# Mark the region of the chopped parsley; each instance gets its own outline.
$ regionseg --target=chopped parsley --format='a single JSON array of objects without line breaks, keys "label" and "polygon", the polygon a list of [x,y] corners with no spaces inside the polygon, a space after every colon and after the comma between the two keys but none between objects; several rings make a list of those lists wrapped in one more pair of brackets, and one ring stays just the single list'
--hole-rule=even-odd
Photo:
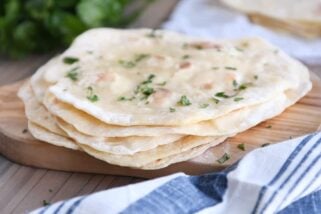
[{"label": "chopped parsley", "polygon": [[229,160],[231,157],[228,153],[224,153],[222,157],[216,161],[220,164],[222,164]]},{"label": "chopped parsley", "polygon": [[132,61],[119,60],[119,62],[118,60],[119,64],[126,68],[132,68],[136,66],[136,64],[144,59],[149,57],[151,55],[147,54],[139,54],[137,55],[136,55]]},{"label": "chopped parsley", "polygon": [[45,200],[42,201],[43,205],[43,206],[47,206],[51,204],[51,203]]},{"label": "chopped parsley", "polygon": [[119,96],[121,97],[118,97],[117,101],[131,101],[136,98],[134,97],[128,98],[123,96]]},{"label": "chopped parsley", "polygon": [[119,64],[126,68],[131,68],[135,67],[136,64],[134,62],[130,61],[119,60],[119,62],[118,60]]},{"label": "chopped parsley", "polygon": [[200,104],[200,106],[198,107],[202,108],[206,108],[210,105],[207,103],[203,103],[205,104]]},{"label": "chopped parsley", "polygon": [[90,85],[88,88],[87,86],[87,99],[91,101],[92,102],[96,102],[100,99],[99,98],[95,93],[94,95],[93,89]]},{"label": "chopped parsley", "polygon": [[25,134],[28,132],[28,129],[26,128],[22,130],[22,133]]},{"label": "chopped parsley", "polygon": [[144,96],[141,99],[141,100],[146,99],[152,94],[156,91],[148,84],[152,83],[152,82],[155,77],[155,75],[154,74],[150,74],[147,79],[147,80],[144,81],[138,85],[134,93],[137,94],[141,93]]},{"label": "chopped parsley", "polygon": [[272,128],[272,125],[268,125],[268,126],[265,127],[269,129]]},{"label": "chopped parsley", "polygon": [[235,100],[233,101],[237,102],[242,100],[245,99],[241,97],[237,97],[233,99]]},{"label": "chopped parsley", "polygon": [[258,75],[254,75],[254,79],[257,80],[258,79]]},{"label": "chopped parsley", "polygon": [[237,68],[233,67],[226,66],[225,69],[230,70],[237,70]]},{"label": "chopped parsley", "polygon": [[182,56],[182,59],[186,59],[190,58],[190,55],[186,55]]},{"label": "chopped parsley", "polygon": [[170,112],[176,112],[176,109],[171,107],[169,109]]},{"label": "chopped parsley", "polygon": [[183,95],[177,103],[178,104],[182,106],[188,106],[192,104],[188,98],[184,95]]},{"label": "chopped parsley", "polygon": [[254,84],[252,83],[246,83],[242,84],[236,89],[235,90],[239,91],[247,89],[247,87],[251,86]]},{"label": "chopped parsley", "polygon": [[73,64],[79,61],[79,59],[75,57],[64,57],[63,60],[64,63],[67,64]]},{"label": "chopped parsley", "polygon": [[270,145],[270,143],[264,143],[266,144],[262,144],[261,147],[265,147]]},{"label": "chopped parsley", "polygon": [[215,104],[217,104],[221,101],[220,100],[213,97],[212,96],[211,100],[214,101]]},{"label": "chopped parsley", "polygon": [[73,81],[77,81],[79,77],[78,75],[80,74],[77,72],[78,67],[73,69],[69,71],[68,71],[65,77],[66,77],[72,80]]},{"label": "chopped parsley", "polygon": [[53,191],[52,189],[48,189],[48,190],[51,194]]},{"label": "chopped parsley", "polygon": [[233,80],[233,86],[236,87],[238,86],[238,84],[236,80]]},{"label": "chopped parsley", "polygon": [[243,151],[245,151],[245,144],[243,143],[239,144],[238,143],[237,148]]},{"label": "chopped parsley", "polygon": [[161,83],[156,84],[160,86],[165,86],[167,82],[165,81]]},{"label": "chopped parsley", "polygon": [[231,96],[226,95],[225,92],[219,92],[214,95],[217,97],[224,98],[228,98]]}]

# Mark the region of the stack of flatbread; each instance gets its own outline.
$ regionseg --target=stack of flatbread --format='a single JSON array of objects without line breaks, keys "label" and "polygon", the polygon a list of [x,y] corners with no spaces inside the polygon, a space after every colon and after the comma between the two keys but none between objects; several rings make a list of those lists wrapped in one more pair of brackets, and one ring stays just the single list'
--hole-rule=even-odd
[{"label": "stack of flatbread", "polygon": [[321,36],[321,4],[320,0],[304,0],[300,1],[286,0],[220,0],[224,3],[233,8],[243,12],[249,15],[250,19],[254,22],[271,28],[280,31],[288,32],[307,38],[315,38]]},{"label": "stack of flatbread", "polygon": [[312,88],[307,68],[275,47],[260,39],[256,38],[233,41],[211,41],[187,37],[176,33],[146,29],[136,30],[95,29],[86,32],[78,37],[70,48],[41,67],[19,91],[19,97],[24,101],[29,130],[34,137],[44,142],[76,150],[80,150],[88,154],[111,164],[143,169],[156,169],[165,167],[173,163],[183,161],[199,155],[209,148],[217,145],[226,139],[280,113],[307,93]]}]

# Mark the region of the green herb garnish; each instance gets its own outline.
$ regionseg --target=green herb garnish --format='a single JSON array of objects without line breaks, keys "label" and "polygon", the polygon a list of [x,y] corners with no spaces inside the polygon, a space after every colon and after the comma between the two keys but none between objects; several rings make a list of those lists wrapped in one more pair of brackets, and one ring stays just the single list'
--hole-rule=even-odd
[{"label": "green herb garnish", "polygon": [[53,191],[52,189],[48,189],[48,190],[51,194]]},{"label": "green herb garnish", "polygon": [[268,126],[265,127],[269,129],[272,128],[272,125],[268,125]]},{"label": "green herb garnish", "polygon": [[51,203],[45,200],[42,201],[43,205],[43,206],[47,206],[51,204]]},{"label": "green herb garnish", "polygon": [[270,145],[270,143],[264,143],[266,144],[262,144],[261,147],[265,147]]},{"label": "green herb garnish", "polygon": [[88,88],[87,86],[87,99],[91,101],[92,102],[96,102],[100,99],[99,98],[95,93],[94,95],[93,89],[90,85]]},{"label": "green herb garnish", "polygon": [[190,55],[186,55],[182,56],[182,59],[186,59],[190,58]]},{"label": "green herb garnish", "polygon": [[22,130],[22,133],[25,134],[28,132],[28,129],[26,128]]},{"label": "green herb garnish", "polygon": [[217,104],[221,101],[220,100],[213,97],[212,96],[211,100],[214,101],[215,104]]},{"label": "green herb garnish", "polygon": [[67,71],[66,77],[67,77],[73,81],[77,81],[79,77],[78,74],[77,69],[79,68],[75,68],[73,69],[68,72]]},{"label": "green herb garnish", "polygon": [[138,62],[142,61],[144,59],[149,57],[151,55],[147,54],[140,54],[136,55],[132,61],[119,60],[119,62],[118,60],[119,64],[126,68],[132,68],[136,66]]},{"label": "green herb garnish", "polygon": [[233,67],[226,66],[225,69],[230,70],[237,70],[237,68]]},{"label": "green herb garnish", "polygon": [[236,80],[233,80],[233,86],[236,87],[238,86],[238,84]]},{"label": "green herb garnish", "polygon": [[135,63],[131,61],[129,61],[119,60],[119,62],[118,60],[119,64],[126,68],[131,68],[135,67],[136,63]]},{"label": "green herb garnish", "polygon": [[257,80],[258,79],[258,75],[254,75],[254,79]]},{"label": "green herb garnish", "polygon": [[222,164],[229,160],[231,157],[228,153],[224,153],[224,154],[221,158],[216,161],[221,164]]},{"label": "green herb garnish", "polygon": [[225,92],[219,92],[215,94],[216,97],[227,98],[231,97],[227,95],[226,96]]},{"label": "green herb garnish", "polygon": [[177,103],[178,104],[182,106],[188,106],[192,104],[189,100],[184,94]]},{"label": "green herb garnish", "polygon": [[243,143],[239,144],[238,143],[237,148],[243,151],[245,151],[245,144]]},{"label": "green herb garnish", "polygon": [[177,110],[174,108],[170,107],[169,110],[171,112],[175,112]]},{"label": "green herb garnish", "polygon": [[73,64],[79,61],[79,59],[74,57],[64,57],[63,60],[64,63],[67,64]]},{"label": "green herb garnish", "polygon": [[210,105],[207,103],[203,103],[205,104],[200,104],[200,106],[198,107],[202,108],[206,108]]},{"label": "green herb garnish", "polygon": [[233,101],[237,102],[242,100],[245,99],[241,97],[237,97],[233,99],[235,100]]}]

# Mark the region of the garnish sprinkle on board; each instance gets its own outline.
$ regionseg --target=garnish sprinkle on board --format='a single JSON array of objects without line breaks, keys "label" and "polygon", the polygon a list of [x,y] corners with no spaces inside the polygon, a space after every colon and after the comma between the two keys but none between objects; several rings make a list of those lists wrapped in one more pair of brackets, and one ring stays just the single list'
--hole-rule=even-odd
[{"label": "garnish sprinkle on board", "polygon": [[220,164],[222,164],[229,160],[231,157],[228,153],[224,153],[224,155],[219,159],[216,161]]},{"label": "garnish sprinkle on board", "polygon": [[243,151],[245,151],[245,144],[243,143],[239,144],[238,143],[237,148]]},{"label": "garnish sprinkle on board", "polygon": [[177,110],[174,108],[170,107],[169,110],[171,113],[175,112]]}]

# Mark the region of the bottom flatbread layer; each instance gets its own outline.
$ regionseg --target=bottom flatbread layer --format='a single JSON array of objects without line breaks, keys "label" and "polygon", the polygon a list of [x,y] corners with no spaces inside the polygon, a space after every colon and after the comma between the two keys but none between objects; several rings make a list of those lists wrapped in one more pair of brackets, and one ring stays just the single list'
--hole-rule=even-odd
[{"label": "bottom flatbread layer", "polygon": [[80,147],[72,140],[63,136],[53,133],[46,129],[30,121],[28,121],[28,129],[32,135],[34,137],[37,139],[53,145],[60,146],[71,149],[76,150],[80,150]]}]

